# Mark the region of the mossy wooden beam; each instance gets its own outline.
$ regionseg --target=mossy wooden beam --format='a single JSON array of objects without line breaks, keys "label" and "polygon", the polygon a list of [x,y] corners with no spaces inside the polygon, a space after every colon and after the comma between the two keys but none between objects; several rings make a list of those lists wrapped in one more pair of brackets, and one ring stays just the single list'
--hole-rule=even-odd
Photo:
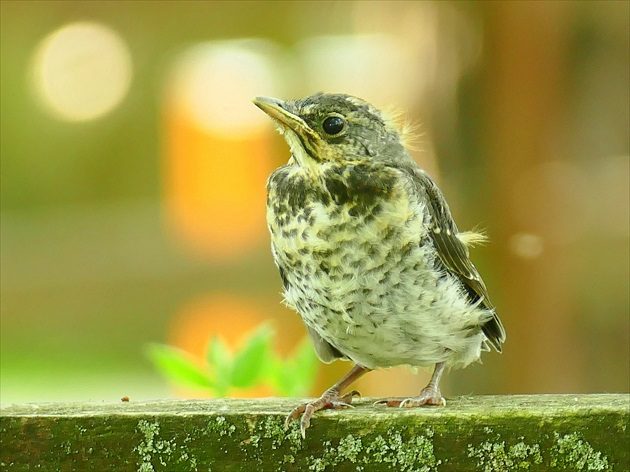
[{"label": "mossy wooden beam", "polygon": [[447,399],[447,407],[403,409],[372,406],[372,399],[359,400],[355,408],[317,413],[304,441],[295,422],[286,432],[283,427],[284,417],[299,400],[274,398],[250,400],[226,399],[187,401],[176,400],[143,402],[22,404],[5,406],[0,411],[0,470],[97,471],[370,471],[542,471],[561,470],[584,471],[630,471],[630,394],[590,395],[477,396]]}]

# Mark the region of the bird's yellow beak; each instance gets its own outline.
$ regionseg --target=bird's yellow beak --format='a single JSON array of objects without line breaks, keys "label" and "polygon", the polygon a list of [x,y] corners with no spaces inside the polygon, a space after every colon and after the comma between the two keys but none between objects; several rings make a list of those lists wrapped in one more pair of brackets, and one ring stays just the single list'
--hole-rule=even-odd
[{"label": "bird's yellow beak", "polygon": [[314,134],[312,130],[302,118],[287,110],[283,101],[278,99],[266,97],[256,97],[252,102],[284,128],[288,128],[301,136]]},{"label": "bird's yellow beak", "polygon": [[322,151],[322,139],[301,117],[289,110],[286,104],[281,100],[273,98],[261,97],[256,97],[252,102],[257,106],[269,116],[270,116],[275,123],[278,130],[284,137],[290,147],[293,156],[301,166],[310,167],[315,163],[321,161],[326,154]]}]

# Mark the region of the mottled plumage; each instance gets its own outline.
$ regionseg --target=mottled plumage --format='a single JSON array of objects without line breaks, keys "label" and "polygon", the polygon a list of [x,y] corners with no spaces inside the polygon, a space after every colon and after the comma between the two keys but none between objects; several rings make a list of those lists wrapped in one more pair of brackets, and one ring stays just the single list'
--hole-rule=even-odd
[{"label": "mottled plumage", "polygon": [[275,99],[259,98],[254,102],[272,118],[290,146],[292,155],[287,164],[274,171],[268,181],[267,220],[272,239],[272,252],[283,282],[285,301],[300,314],[321,360],[327,363],[341,357],[357,364],[350,373],[317,400],[297,407],[286,421],[302,416],[302,432],[309,426],[311,414],[320,409],[348,406],[355,391],[341,397],[342,391],[355,379],[372,369],[402,365],[436,367],[432,382],[414,399],[385,401],[389,405],[411,406],[445,403],[437,386],[444,367],[461,368],[477,360],[487,343],[500,352],[505,333],[482,279],[470,260],[467,243],[480,239],[473,233],[459,233],[443,196],[429,176],[417,166],[404,147],[396,126],[374,107],[360,99],[345,95],[318,94],[301,100],[283,102]]}]

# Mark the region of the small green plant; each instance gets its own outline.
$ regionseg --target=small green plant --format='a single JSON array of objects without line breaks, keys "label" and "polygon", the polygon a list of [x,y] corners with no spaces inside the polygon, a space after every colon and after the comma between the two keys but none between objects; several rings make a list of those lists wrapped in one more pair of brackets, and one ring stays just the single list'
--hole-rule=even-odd
[{"label": "small green plant", "polygon": [[304,339],[287,358],[281,358],[275,354],[272,347],[273,331],[269,326],[263,325],[247,337],[238,351],[232,353],[220,337],[214,336],[208,345],[203,366],[188,353],[172,346],[161,344],[150,344],[147,349],[147,354],[156,367],[168,380],[180,385],[205,390],[215,397],[227,397],[235,389],[244,390],[264,384],[270,387],[274,394],[282,396],[305,396],[312,387],[317,360],[308,339]]}]

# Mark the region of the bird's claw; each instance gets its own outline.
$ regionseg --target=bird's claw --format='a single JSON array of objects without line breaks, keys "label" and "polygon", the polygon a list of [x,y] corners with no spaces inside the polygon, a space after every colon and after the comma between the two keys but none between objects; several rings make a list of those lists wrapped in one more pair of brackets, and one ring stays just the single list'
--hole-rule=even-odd
[{"label": "bird's claw", "polygon": [[381,400],[374,402],[374,405],[384,405],[388,407],[392,407],[409,408],[427,405],[436,406],[446,406],[446,401],[437,388],[428,386],[424,388],[418,396],[404,399],[393,398]]},{"label": "bird's claw", "polygon": [[288,428],[291,422],[301,417],[300,424],[301,437],[305,438],[306,430],[310,425],[311,418],[315,412],[324,409],[343,409],[353,407],[352,401],[355,396],[360,397],[360,393],[354,390],[342,396],[335,390],[329,389],[319,398],[310,402],[306,402],[299,405],[291,411],[285,420],[285,429]]}]

